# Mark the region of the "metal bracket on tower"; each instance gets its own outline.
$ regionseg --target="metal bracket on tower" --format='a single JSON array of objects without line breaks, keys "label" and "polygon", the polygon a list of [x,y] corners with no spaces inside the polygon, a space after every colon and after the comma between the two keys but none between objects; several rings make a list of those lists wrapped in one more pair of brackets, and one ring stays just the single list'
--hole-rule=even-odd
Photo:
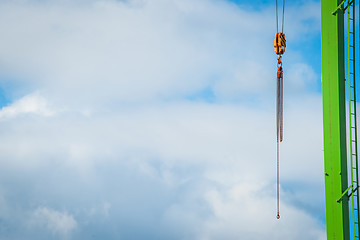
[{"label": "metal bracket on tower", "polygon": [[336,15],[339,10],[345,11],[348,7],[350,5],[351,5],[354,0],[351,0],[345,8],[343,7],[344,3],[348,0],[343,0],[338,6],[334,12],[332,12],[332,15]]},{"label": "metal bracket on tower", "polygon": [[343,193],[339,199],[338,198],[337,202],[340,203],[345,195],[346,195],[348,196],[346,197],[350,197],[352,195],[353,191],[349,194],[351,195],[347,195],[348,194],[347,193],[352,187],[353,186],[349,186]]}]

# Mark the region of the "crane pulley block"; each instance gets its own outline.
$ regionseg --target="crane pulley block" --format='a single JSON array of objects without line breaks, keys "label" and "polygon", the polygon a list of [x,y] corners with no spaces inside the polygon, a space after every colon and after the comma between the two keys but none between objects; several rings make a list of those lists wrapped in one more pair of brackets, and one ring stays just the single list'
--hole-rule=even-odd
[{"label": "crane pulley block", "polygon": [[275,34],[274,45],[274,50],[276,54],[280,56],[284,54],[285,52],[286,45],[285,34],[282,32],[278,32]]}]

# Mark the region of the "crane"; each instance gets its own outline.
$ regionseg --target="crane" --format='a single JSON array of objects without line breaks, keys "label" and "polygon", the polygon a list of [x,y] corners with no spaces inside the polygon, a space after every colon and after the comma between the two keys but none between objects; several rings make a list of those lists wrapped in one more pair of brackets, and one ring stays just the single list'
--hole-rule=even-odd
[{"label": "crane", "polygon": [[[321,40],[322,62],[322,80],[323,114],[324,156],[325,195],[326,215],[326,231],[328,240],[356,240],[360,238],[359,219],[359,187],[358,164],[356,94],[359,77],[358,70],[360,70],[359,61],[360,60],[358,47],[360,34],[359,27],[355,20],[360,15],[359,2],[354,0],[321,0]],[[357,6],[359,8],[359,12],[355,11]]]}]

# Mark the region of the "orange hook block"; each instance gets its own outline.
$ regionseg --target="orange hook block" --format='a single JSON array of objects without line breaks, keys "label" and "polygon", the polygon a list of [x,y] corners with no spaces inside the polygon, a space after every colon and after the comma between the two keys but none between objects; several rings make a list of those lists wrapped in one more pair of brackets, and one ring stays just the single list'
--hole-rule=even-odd
[{"label": "orange hook block", "polygon": [[274,50],[276,54],[280,56],[281,55],[285,53],[286,44],[285,35],[284,33],[280,32],[279,32],[275,34],[274,45]]}]

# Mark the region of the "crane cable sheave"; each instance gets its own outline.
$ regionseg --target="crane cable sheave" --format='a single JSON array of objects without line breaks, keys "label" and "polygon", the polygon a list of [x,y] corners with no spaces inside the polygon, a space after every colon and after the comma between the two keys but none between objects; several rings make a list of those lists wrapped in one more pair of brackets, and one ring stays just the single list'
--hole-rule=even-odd
[{"label": "crane cable sheave", "polygon": [[277,55],[278,55],[278,59],[282,58],[281,57],[285,52],[286,45],[285,34],[282,32],[278,32],[275,34],[274,45],[274,50]]},{"label": "crane cable sheave", "polygon": [[[278,32],[275,34],[274,43],[274,50],[277,55],[278,55],[277,62],[277,78],[283,78],[283,74],[282,63],[281,59],[283,54],[285,53],[286,43],[285,34],[282,32]],[[281,136],[281,140],[282,142],[282,138]]]}]

